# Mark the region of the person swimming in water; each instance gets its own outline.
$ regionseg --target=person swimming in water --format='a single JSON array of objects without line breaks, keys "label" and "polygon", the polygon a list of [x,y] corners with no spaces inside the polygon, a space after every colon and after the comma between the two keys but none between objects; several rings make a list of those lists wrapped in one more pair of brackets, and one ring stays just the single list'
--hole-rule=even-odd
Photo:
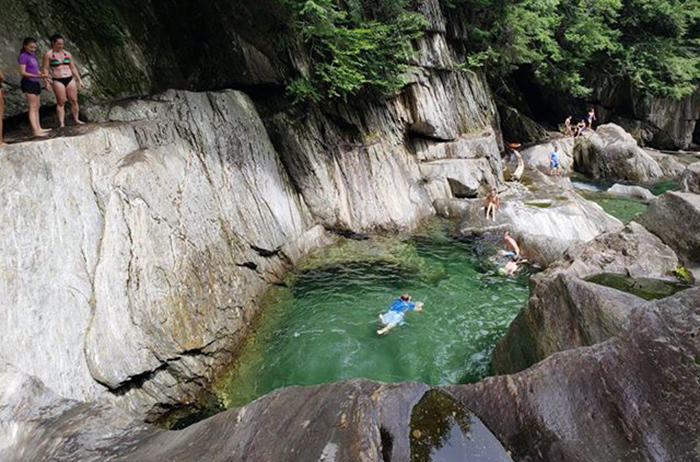
[{"label": "person swimming in water", "polygon": [[[44,55],[42,72],[46,77],[46,86],[52,88],[55,94],[57,103],[56,112],[58,121],[61,128],[65,126],[65,104],[69,101],[71,112],[76,125],[80,125],[84,124],[79,117],[78,91],[83,89],[83,83],[70,53],[64,49],[64,39],[61,35],[57,34],[50,37],[51,47]],[[48,82],[49,68],[52,76],[52,83]]]},{"label": "person swimming in water", "polygon": [[500,199],[496,189],[492,188],[490,192],[486,197],[484,203],[486,221],[491,215],[492,221],[496,221],[496,212],[500,206]]},{"label": "person swimming in water", "polygon": [[504,271],[506,276],[513,276],[518,270],[519,269],[520,257],[516,255],[517,256],[512,256],[506,264],[503,270]]},{"label": "person swimming in water", "polygon": [[376,333],[380,335],[385,334],[398,325],[403,324],[405,312],[414,311],[422,311],[423,302],[411,302],[411,298],[408,294],[404,293],[391,304],[390,310],[379,316],[379,321],[385,326]]},{"label": "person swimming in water", "polygon": [[28,36],[23,42],[21,51],[18,57],[19,68],[19,72],[22,78],[20,84],[22,92],[25,95],[29,108],[28,112],[30,125],[34,136],[41,137],[47,136],[50,129],[44,129],[41,127],[39,114],[41,86],[41,80],[43,77],[40,72],[38,61],[35,55],[37,48],[37,40]]}]

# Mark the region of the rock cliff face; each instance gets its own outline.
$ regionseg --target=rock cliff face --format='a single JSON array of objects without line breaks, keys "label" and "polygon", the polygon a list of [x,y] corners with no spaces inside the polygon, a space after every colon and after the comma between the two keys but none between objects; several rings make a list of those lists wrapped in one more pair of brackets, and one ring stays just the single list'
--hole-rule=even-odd
[{"label": "rock cliff face", "polygon": [[[1,148],[2,177],[0,223],[9,230],[0,241],[2,302],[7,321],[0,325],[1,361],[42,379],[63,396],[84,400],[105,399],[147,418],[189,399],[232,354],[257,310],[257,297],[307,251],[331,241],[325,229],[361,231],[411,229],[434,212],[434,199],[479,194],[503,181],[500,157],[501,138],[496,107],[483,75],[455,71],[461,37],[448,29],[439,3],[430,0],[420,5],[430,19],[427,34],[417,42],[416,69],[402,95],[383,103],[356,102],[306,110],[291,108],[280,94],[285,74],[309,66],[302,51],[293,57],[281,56],[272,43],[283,15],[276,0],[246,3],[252,17],[240,17],[231,2],[200,3],[176,0],[170,2],[100,3],[85,28],[65,33],[81,67],[90,70],[87,98],[95,100],[152,91],[168,86],[197,88],[244,87],[260,99],[258,108],[240,92],[204,93],[169,92],[159,96],[95,106],[87,111],[91,120],[104,123],[60,133],[67,136]],[[74,13],[74,1],[60,12],[54,4],[38,5],[40,16],[55,18],[55,24],[37,24],[34,12],[19,1],[0,20],[5,44],[27,32],[43,37],[67,24],[65,14]],[[1,66],[13,69],[14,53],[0,55]],[[234,43],[229,47],[209,47],[204,43]],[[10,115],[18,110],[8,93]],[[8,82],[16,85],[17,77],[11,70]]]},{"label": "rock cliff face", "polygon": [[109,120],[131,120],[135,122],[86,127],[74,136],[6,146],[0,156],[2,203],[0,222],[8,231],[0,241],[3,269],[0,281],[5,318],[2,324],[2,357],[13,365],[50,383],[61,395],[90,401],[107,395],[143,416],[157,403],[164,405],[191,393],[234,348],[256,310],[256,297],[306,250],[331,240],[315,224],[283,167],[250,100],[241,93],[196,94],[175,93],[110,109]]}]

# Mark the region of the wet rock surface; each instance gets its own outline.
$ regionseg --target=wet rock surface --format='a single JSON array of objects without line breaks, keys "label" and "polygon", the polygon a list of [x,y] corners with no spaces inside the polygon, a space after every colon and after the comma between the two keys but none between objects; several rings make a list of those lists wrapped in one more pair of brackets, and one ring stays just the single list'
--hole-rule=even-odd
[{"label": "wet rock surface", "polygon": [[162,430],[140,423],[117,408],[67,400],[57,396],[37,380],[22,374],[0,374],[0,429],[13,429],[0,446],[0,455],[15,462],[72,461],[95,462],[195,461],[221,462],[247,461],[344,461],[353,462],[404,461],[427,462],[434,460],[479,461],[511,461],[505,450],[478,418],[447,394],[420,384],[387,385],[361,380],[329,385],[287,388],[270,394],[242,408],[229,410],[179,431]]},{"label": "wet rock surface", "polygon": [[559,461],[698,461],[698,432],[700,425],[695,416],[700,398],[700,341],[698,335],[698,317],[700,313],[700,289],[692,288],[666,299],[646,303],[633,310],[623,332],[606,342],[553,355],[527,370],[514,375],[492,377],[473,385],[447,387],[461,402],[473,409],[510,450],[516,460]]}]

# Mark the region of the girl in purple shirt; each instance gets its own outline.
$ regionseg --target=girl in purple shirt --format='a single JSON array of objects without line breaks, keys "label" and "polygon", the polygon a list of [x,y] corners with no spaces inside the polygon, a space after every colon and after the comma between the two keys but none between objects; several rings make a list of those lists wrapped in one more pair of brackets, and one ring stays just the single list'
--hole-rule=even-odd
[{"label": "girl in purple shirt", "polygon": [[43,129],[40,124],[39,109],[40,105],[41,81],[42,76],[40,72],[38,60],[35,54],[37,47],[37,41],[33,38],[29,37],[24,39],[21,52],[18,57],[19,71],[22,78],[21,83],[21,89],[27,100],[29,108],[29,117],[30,125],[34,135],[38,137],[45,137],[50,130]]}]

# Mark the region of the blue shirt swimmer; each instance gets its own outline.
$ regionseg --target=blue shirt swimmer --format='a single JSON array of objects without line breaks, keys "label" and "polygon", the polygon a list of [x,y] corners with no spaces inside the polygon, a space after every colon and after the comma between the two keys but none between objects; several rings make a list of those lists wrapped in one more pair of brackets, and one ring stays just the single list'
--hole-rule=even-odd
[{"label": "blue shirt swimmer", "polygon": [[557,145],[555,146],[553,150],[550,154],[550,175],[557,175],[557,177],[560,173],[559,171],[560,165],[559,154]]},{"label": "blue shirt swimmer", "polygon": [[410,302],[411,298],[408,294],[404,293],[393,302],[389,310],[385,313],[379,316],[379,321],[385,326],[376,332],[380,335],[384,335],[396,326],[404,323],[404,314],[410,311],[422,311],[423,302]]}]

